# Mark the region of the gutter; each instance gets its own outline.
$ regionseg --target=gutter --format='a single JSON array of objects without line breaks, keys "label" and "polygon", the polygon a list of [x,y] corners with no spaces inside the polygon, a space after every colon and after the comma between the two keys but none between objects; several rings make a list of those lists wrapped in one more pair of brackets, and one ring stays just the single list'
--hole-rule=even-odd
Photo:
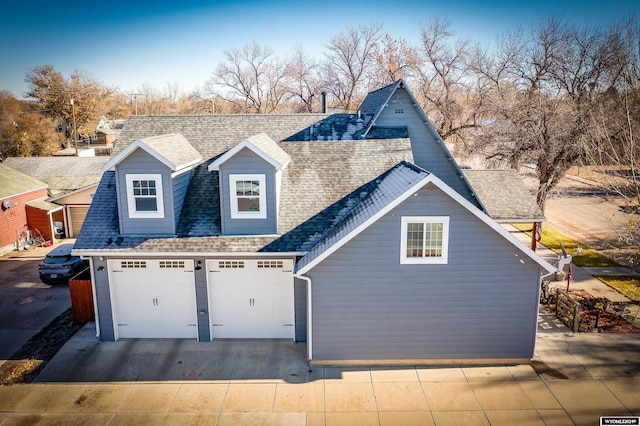
[{"label": "gutter", "polygon": [[312,338],[312,282],[310,278],[306,276],[295,273],[293,278],[298,278],[307,282],[307,357],[308,361],[312,360],[313,349]]}]

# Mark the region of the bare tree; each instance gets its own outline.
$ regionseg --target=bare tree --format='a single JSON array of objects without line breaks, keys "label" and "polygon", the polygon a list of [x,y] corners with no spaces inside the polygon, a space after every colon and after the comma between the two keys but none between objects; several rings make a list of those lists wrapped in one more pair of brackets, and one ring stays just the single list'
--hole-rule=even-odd
[{"label": "bare tree", "polygon": [[421,26],[421,45],[418,51],[420,61],[415,69],[418,90],[417,95],[430,119],[443,139],[453,138],[464,141],[466,130],[479,127],[484,102],[485,92],[477,90],[478,77],[473,74],[473,67],[470,63],[470,49],[468,40],[454,40],[449,21],[440,19],[434,19],[426,26]]},{"label": "bare tree", "polygon": [[388,85],[400,79],[409,80],[413,75],[415,70],[422,66],[422,61],[415,48],[409,46],[406,40],[402,38],[394,38],[387,33],[375,46],[375,63],[370,78],[371,85],[379,87]]},{"label": "bare tree", "polygon": [[589,116],[594,104],[594,94],[603,88],[611,87],[612,81],[611,65],[610,56],[606,51],[608,39],[605,34],[592,29],[580,31],[561,20],[552,19],[535,26],[529,34],[519,33],[510,34],[503,42],[494,60],[475,61],[483,68],[481,75],[492,85],[490,111],[491,123],[486,126],[478,139],[479,145],[491,159],[502,158],[514,167],[526,162],[535,165],[538,181],[537,200],[542,210],[549,194],[575,162],[582,157],[591,128]]},{"label": "bare tree", "polygon": [[319,74],[319,65],[314,59],[307,55],[301,47],[297,46],[294,51],[294,54],[287,67],[289,76],[289,92],[291,101],[296,105],[295,112],[314,112],[314,100],[322,90],[322,84]]},{"label": "bare tree", "polygon": [[218,65],[213,77],[207,83],[210,93],[216,94],[223,99],[238,106],[243,113],[268,113],[277,110],[283,101],[287,93],[287,70],[285,64],[279,61],[270,48],[252,42],[242,47],[224,51],[226,60]]},{"label": "bare tree", "polygon": [[332,38],[327,48],[322,66],[322,74],[325,87],[333,96],[336,101],[336,107],[345,111],[353,111],[363,98],[369,88],[367,77],[376,59],[376,47],[381,35],[382,24],[373,23],[367,26],[350,27]]}]

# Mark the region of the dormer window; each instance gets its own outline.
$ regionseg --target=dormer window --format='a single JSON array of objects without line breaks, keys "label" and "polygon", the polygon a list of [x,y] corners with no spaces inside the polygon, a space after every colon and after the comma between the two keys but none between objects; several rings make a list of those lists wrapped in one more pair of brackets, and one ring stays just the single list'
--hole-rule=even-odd
[{"label": "dormer window", "polygon": [[130,218],[164,218],[164,210],[162,188],[162,176],[159,174],[127,174],[126,177],[128,210]]},{"label": "dormer window", "polygon": [[236,219],[263,219],[267,217],[266,204],[266,192],[265,183],[266,179],[264,174],[229,174],[231,218]]}]

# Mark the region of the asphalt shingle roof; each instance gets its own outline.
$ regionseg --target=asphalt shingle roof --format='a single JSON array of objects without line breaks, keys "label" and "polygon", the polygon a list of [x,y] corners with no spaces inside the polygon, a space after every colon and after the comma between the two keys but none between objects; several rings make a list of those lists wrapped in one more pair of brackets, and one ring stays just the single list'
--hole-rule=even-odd
[{"label": "asphalt shingle roof", "polygon": [[401,79],[396,82],[372,92],[369,92],[361,104],[358,109],[364,113],[370,114],[374,117],[383,109],[386,103],[397,88],[402,83]]},{"label": "asphalt shingle roof", "polygon": [[298,263],[298,268],[303,266],[312,260],[350,232],[370,218],[398,197],[429,175],[427,171],[407,162],[403,161],[366,183],[304,222],[263,249],[264,252],[278,251],[309,252]]},{"label": "asphalt shingle roof", "polygon": [[521,178],[515,170],[462,170],[479,198],[483,203],[489,216],[498,222],[541,221],[547,220],[531,194],[525,186]]},{"label": "asphalt shingle roof", "polygon": [[47,184],[51,193],[55,194],[71,191],[100,182],[103,167],[110,159],[110,157],[100,157],[10,157],[5,160],[4,164],[23,173]]},{"label": "asphalt shingle roof", "polygon": [[[399,162],[413,160],[409,139],[375,140],[320,142],[282,142],[278,145],[291,157],[291,161],[283,173],[278,234],[284,234],[345,196],[364,183],[374,178]],[[192,173],[177,230],[177,238],[130,236],[119,236],[114,172],[106,172],[99,186],[81,232],[76,242],[76,249],[191,252],[246,251],[258,251],[278,237],[220,237],[219,187],[218,172],[206,170],[215,157],[195,167]]]},{"label": "asphalt shingle roof", "polygon": [[174,165],[173,170],[178,169],[187,164],[199,161],[202,158],[200,154],[189,142],[183,135],[174,133],[164,134],[148,137],[139,140],[141,142]]},{"label": "asphalt shingle roof", "polygon": [[142,116],[131,116],[128,120],[114,145],[114,156],[135,140],[161,134],[178,133],[184,136],[200,153],[205,160],[212,158],[228,150],[243,140],[249,137],[264,132],[277,142],[326,117],[326,114],[287,114],[280,115],[258,114],[248,114],[228,115],[217,114],[211,115]]},{"label": "asphalt shingle roof", "polygon": [[29,176],[2,163],[0,163],[0,199],[4,199],[12,196],[29,192],[44,188],[46,188],[46,184]]},{"label": "asphalt shingle roof", "polygon": [[[342,113],[329,116],[290,136],[284,141],[325,141],[348,140],[358,140],[363,138],[366,131],[371,122],[373,115],[369,114],[350,114]],[[406,126],[389,127],[379,126],[375,126],[376,131],[367,135],[366,139],[401,138],[408,138],[408,131]]]},{"label": "asphalt shingle roof", "polygon": [[276,161],[280,164],[284,165],[288,163],[291,159],[289,155],[272,139],[265,133],[261,133],[250,137],[246,139],[249,142]]}]

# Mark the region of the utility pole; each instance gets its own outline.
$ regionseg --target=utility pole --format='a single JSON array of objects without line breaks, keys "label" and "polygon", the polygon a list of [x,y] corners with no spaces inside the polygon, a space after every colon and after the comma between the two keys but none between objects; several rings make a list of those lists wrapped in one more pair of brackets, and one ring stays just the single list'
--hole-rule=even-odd
[{"label": "utility pole", "polygon": [[78,150],[77,137],[76,121],[75,116],[74,100],[72,99],[71,98],[70,102],[72,110],[73,130],[73,137],[75,149],[75,154],[77,158],[79,154]]},{"label": "utility pole", "polygon": [[137,97],[141,95],[140,93],[132,93],[131,96],[134,98],[135,112],[136,117],[138,114]]},{"label": "utility pole", "polygon": [[215,98],[212,98],[211,101],[212,106],[211,111],[212,114],[215,114]]}]

